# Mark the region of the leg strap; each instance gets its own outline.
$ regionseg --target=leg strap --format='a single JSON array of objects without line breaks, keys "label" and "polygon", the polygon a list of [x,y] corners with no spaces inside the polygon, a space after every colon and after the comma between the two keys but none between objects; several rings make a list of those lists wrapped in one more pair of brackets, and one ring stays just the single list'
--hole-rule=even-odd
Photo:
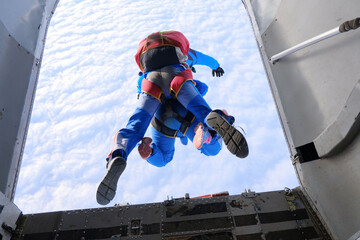
[{"label": "leg strap", "polygon": [[172,81],[170,85],[170,89],[172,94],[173,94],[176,98],[178,94],[183,85],[186,81],[192,81],[194,84],[191,68],[190,70],[189,68],[185,70],[176,75]]},{"label": "leg strap", "polygon": [[159,120],[155,117],[153,117],[151,121],[151,125],[159,132],[168,137],[172,138],[176,138],[178,131],[179,130],[176,130],[169,128],[166,126]]},{"label": "leg strap", "polygon": [[142,80],[141,87],[141,92],[144,92],[152,96],[157,99],[161,102],[165,99],[165,97],[161,88],[152,82],[145,78]]}]

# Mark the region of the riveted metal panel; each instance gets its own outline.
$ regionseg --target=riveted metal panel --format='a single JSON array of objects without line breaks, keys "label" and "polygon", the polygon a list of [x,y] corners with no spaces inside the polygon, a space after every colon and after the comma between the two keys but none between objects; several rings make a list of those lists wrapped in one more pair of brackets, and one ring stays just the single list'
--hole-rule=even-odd
[{"label": "riveted metal panel", "polygon": [[[231,232],[233,226],[233,222],[230,214],[228,211],[227,197],[216,197],[214,198],[194,199],[171,201],[166,201],[163,207],[164,211],[162,222],[162,230],[163,236],[170,237],[185,235],[189,236],[200,233],[206,235],[223,232]],[[228,236],[225,233],[225,238]]]},{"label": "riveted metal panel", "polygon": [[[197,199],[168,200],[161,203],[121,206],[117,206],[109,208],[87,209],[81,210],[29,215],[23,233],[23,239],[44,239],[48,238],[65,239],[146,239],[183,240],[206,239],[223,240],[238,239],[292,239],[288,237],[294,235],[294,239],[317,239],[319,236],[299,197],[282,191],[265,193],[245,193],[240,195]],[[39,227],[43,222],[45,227]],[[45,218],[49,220],[45,224]]]},{"label": "riveted metal panel", "polygon": [[[235,220],[235,235],[240,239],[277,239],[281,238],[290,239],[285,236],[293,235],[294,239],[315,239],[319,237],[318,233],[317,233],[304,205],[301,203],[301,199],[290,193],[287,194],[285,191],[274,191],[276,192],[258,193],[247,193],[240,195],[230,197],[230,203],[232,214]],[[304,228],[309,229],[305,231],[300,231]],[[297,236],[301,236],[301,238],[297,238]]]}]

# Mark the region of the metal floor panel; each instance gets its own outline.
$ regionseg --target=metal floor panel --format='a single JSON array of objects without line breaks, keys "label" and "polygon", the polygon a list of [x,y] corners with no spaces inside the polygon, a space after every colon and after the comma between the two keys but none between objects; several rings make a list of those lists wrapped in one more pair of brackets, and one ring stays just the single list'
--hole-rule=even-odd
[{"label": "metal floor panel", "polygon": [[26,221],[23,227],[21,239],[27,240],[56,239],[151,239],[182,240],[211,239],[324,239],[316,229],[298,193],[302,193],[298,188],[291,192],[285,191],[279,191],[260,193],[244,193],[240,195],[195,199],[185,199],[169,200],[159,203],[119,206],[103,208],[25,215]]}]

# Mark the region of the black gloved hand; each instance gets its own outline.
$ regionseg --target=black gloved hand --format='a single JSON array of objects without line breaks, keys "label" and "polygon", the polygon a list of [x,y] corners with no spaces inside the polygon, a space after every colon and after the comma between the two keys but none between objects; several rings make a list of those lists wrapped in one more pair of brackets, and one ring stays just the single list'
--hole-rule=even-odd
[{"label": "black gloved hand", "polygon": [[224,70],[219,66],[217,69],[213,70],[212,69],[212,74],[214,78],[216,74],[216,77],[220,77],[224,74]]}]

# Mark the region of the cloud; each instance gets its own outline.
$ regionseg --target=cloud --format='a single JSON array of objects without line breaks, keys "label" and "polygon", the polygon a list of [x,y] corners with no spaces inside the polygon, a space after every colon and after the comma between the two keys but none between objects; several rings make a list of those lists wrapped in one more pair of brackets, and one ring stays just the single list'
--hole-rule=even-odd
[{"label": "cloud", "polygon": [[299,185],[297,181],[296,180],[295,174],[293,168],[289,163],[290,159],[285,159],[279,162],[278,162],[271,168],[266,171],[265,174],[263,178],[258,180],[253,186],[252,190],[259,191],[266,191],[269,189],[284,189],[285,187],[294,188],[298,186]]}]

